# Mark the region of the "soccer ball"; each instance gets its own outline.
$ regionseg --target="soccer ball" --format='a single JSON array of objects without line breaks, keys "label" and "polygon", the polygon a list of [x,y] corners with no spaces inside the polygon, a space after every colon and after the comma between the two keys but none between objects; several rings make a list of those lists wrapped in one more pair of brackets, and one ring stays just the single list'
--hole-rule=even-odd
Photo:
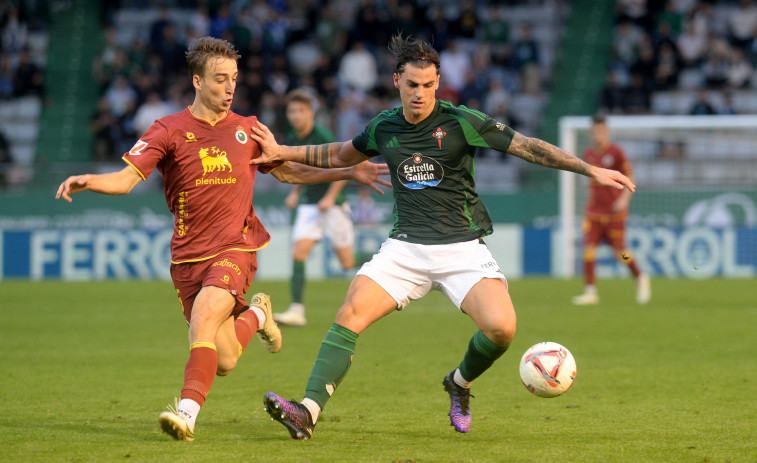
[{"label": "soccer ball", "polygon": [[558,396],[566,392],[573,384],[576,374],[576,364],[574,358],[568,349],[556,342],[540,342],[529,348],[522,357],[519,368],[520,376],[525,387],[532,393],[539,397],[550,398]]}]

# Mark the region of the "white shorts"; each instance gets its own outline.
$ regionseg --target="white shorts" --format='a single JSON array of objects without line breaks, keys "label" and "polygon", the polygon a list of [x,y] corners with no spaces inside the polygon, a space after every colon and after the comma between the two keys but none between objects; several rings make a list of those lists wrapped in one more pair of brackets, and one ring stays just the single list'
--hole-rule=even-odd
[{"label": "white shorts", "polygon": [[341,205],[336,205],[325,211],[320,211],[316,204],[306,204],[298,205],[296,212],[296,217],[292,233],[292,241],[295,242],[304,239],[320,240],[325,236],[330,240],[332,247],[337,248],[352,246],[354,239],[354,233],[349,204],[345,202]]},{"label": "white shorts", "polygon": [[507,281],[489,250],[482,240],[436,245],[429,245],[410,243],[390,238],[383,243],[378,253],[373,256],[372,260],[364,264],[356,274],[370,277],[394,298],[400,310],[407,306],[410,301],[420,299],[433,289],[440,291],[459,309],[465,297],[473,286],[485,277],[499,279],[507,285]]}]

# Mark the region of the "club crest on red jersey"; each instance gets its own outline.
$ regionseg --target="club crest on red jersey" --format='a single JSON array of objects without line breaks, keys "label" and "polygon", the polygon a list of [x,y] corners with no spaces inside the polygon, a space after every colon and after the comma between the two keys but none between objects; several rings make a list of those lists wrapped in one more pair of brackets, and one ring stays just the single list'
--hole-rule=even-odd
[{"label": "club crest on red jersey", "polygon": [[241,126],[237,126],[236,130],[235,137],[238,142],[242,144],[246,144],[248,140],[248,136],[244,130],[245,129]]}]

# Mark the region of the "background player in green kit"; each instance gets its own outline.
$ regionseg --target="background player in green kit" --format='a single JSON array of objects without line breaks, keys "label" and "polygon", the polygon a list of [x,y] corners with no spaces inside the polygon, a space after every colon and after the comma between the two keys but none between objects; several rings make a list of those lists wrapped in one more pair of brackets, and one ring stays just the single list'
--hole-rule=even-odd
[{"label": "background player in green kit", "polygon": [[[288,207],[296,210],[292,234],[293,248],[292,255],[293,261],[290,285],[291,303],[287,311],[273,314],[276,323],[293,326],[302,326],[306,325],[305,307],[302,302],[305,285],[305,264],[313,248],[324,236],[328,238],[341,265],[346,271],[356,266],[352,247],[354,234],[349,203],[345,202],[342,192],[347,180],[333,182],[308,185],[296,184],[284,202]],[[335,141],[333,134],[328,129],[315,125],[314,98],[304,90],[296,89],[288,94],[286,111],[287,117],[292,129],[286,139],[288,145],[316,145]]]},{"label": "background player in green kit", "polygon": [[480,112],[435,99],[435,93],[439,86],[439,56],[427,42],[399,37],[392,37],[389,49],[396,59],[394,86],[399,89],[402,106],[381,113],[371,121],[362,133],[350,141],[325,145],[292,147],[278,146],[267,128],[253,129],[253,136],[261,145],[264,154],[252,164],[284,159],[325,168],[351,165],[381,154],[389,166],[395,199],[395,222],[389,237],[371,261],[363,265],[350,285],[345,299],[324,339],[308,380],[305,396],[301,403],[288,401],[270,391],[265,395],[264,404],[271,417],[283,424],[294,438],[310,439],[319,413],[348,372],[359,334],[374,322],[435,289],[440,290],[464,313],[471,317],[479,329],[472,337],[461,363],[444,377],[442,383],[450,398],[450,422],[458,432],[468,432],[471,423],[470,384],[506,351],[515,333],[516,317],[505,278],[483,240],[492,230],[492,222],[475,189],[473,166],[476,147],[488,147],[512,154],[533,163],[587,175],[603,185],[634,190],[633,182],[619,172],[589,165],[571,154],[542,140],[526,137]]}]

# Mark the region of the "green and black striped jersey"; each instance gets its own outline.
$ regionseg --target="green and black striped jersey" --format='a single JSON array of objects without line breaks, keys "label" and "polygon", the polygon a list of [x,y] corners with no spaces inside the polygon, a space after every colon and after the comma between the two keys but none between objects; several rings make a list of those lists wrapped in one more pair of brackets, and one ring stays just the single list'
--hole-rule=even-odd
[{"label": "green and black striped jersey", "polygon": [[353,139],[352,143],[357,150],[370,157],[382,155],[389,167],[395,200],[393,228],[389,237],[410,242],[424,244],[441,244],[465,241],[492,234],[492,220],[476,192],[474,177],[474,156],[477,146],[506,152],[514,135],[513,129],[478,111],[437,99],[433,112],[426,119],[415,125],[406,121],[400,107],[382,112],[371,121],[362,133]]},{"label": "green and black striped jersey", "polygon": [[[315,145],[335,142],[335,137],[328,129],[315,125],[313,129],[309,134],[303,138],[299,138],[293,129],[287,135],[286,143],[290,146],[294,146]],[[299,201],[300,204],[317,204],[323,197],[332,183],[318,183],[320,184],[302,185]],[[341,192],[337,197],[336,204],[342,204],[345,200],[344,196]]]}]

